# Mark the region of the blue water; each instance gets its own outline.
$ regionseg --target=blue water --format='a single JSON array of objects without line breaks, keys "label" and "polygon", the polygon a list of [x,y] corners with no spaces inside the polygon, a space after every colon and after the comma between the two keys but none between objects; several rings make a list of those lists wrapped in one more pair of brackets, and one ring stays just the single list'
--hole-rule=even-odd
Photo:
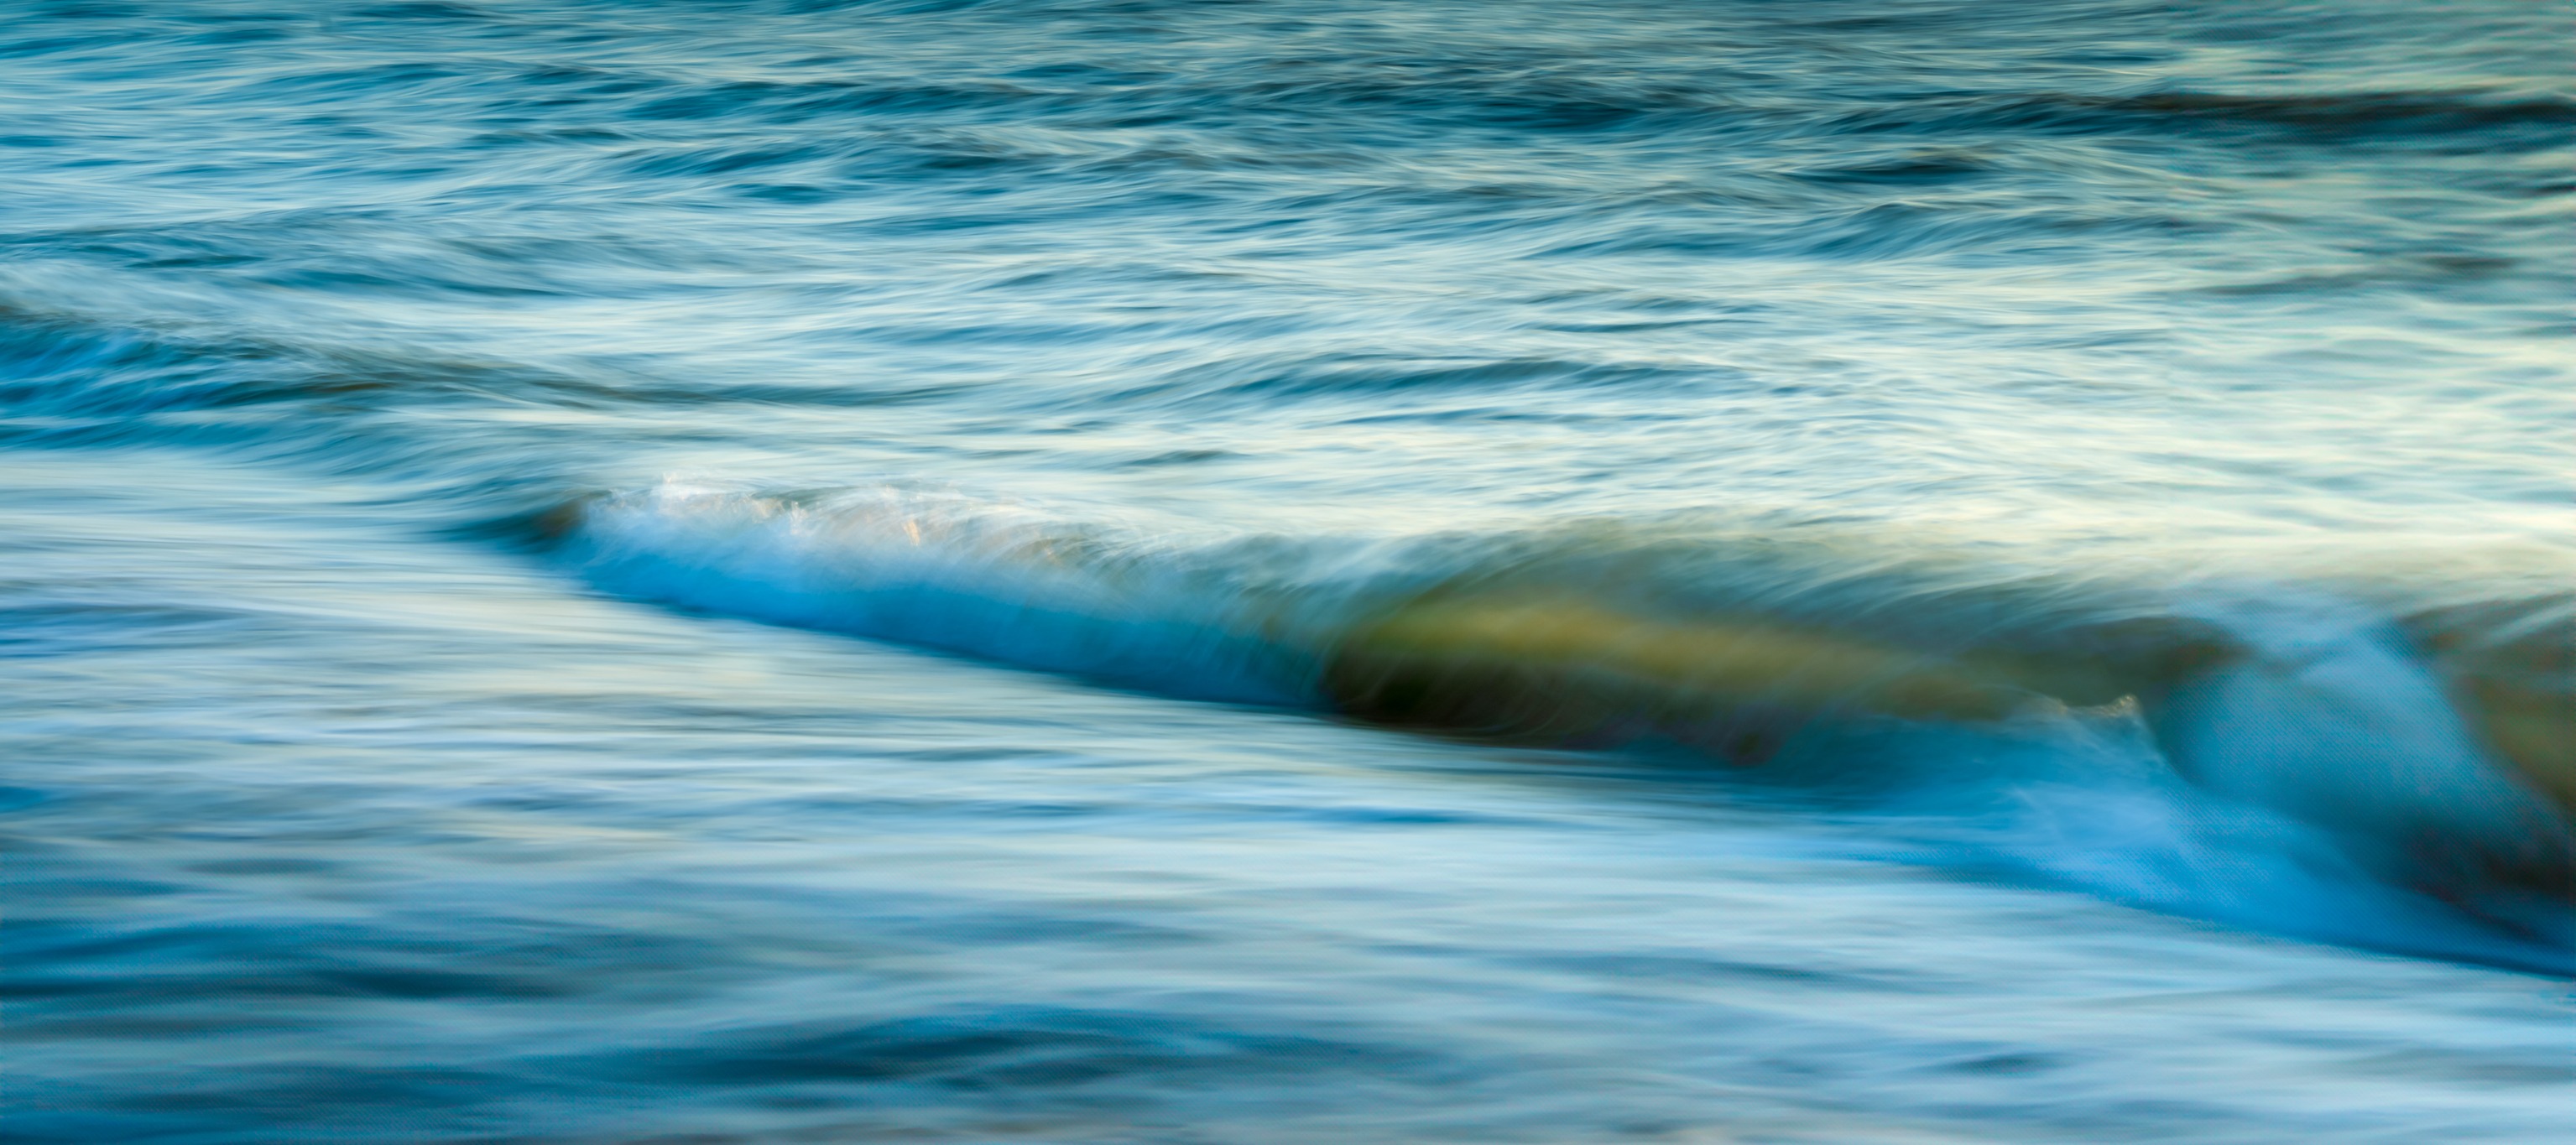
[{"label": "blue water", "polygon": [[2576,17],[2524,1],[1496,3],[0,3],[0,973],[8,1142],[2562,1141],[2576,1100],[2576,375],[2566,305],[2576,293]]}]

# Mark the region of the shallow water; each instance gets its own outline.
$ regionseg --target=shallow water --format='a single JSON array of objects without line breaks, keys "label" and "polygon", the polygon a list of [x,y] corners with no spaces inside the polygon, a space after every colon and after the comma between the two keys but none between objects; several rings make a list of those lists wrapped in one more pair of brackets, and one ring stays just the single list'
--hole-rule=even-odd
[{"label": "shallow water", "polygon": [[0,749],[11,1140],[1650,1140],[2558,1140],[2576,1100],[2576,765],[2569,765],[2576,396],[2566,346],[2576,105],[2562,8],[2527,4],[418,4],[378,6],[15,4],[0,71]]}]

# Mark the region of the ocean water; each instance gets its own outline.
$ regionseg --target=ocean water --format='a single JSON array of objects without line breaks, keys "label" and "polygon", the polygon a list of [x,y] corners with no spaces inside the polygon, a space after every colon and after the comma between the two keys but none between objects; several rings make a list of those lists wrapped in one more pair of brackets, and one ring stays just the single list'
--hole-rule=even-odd
[{"label": "ocean water", "polygon": [[0,1],[0,1029],[7,1142],[1312,1142],[2563,1141],[2576,1106],[2576,227],[2576,16],[2523,0],[1432,2],[401,3]]}]

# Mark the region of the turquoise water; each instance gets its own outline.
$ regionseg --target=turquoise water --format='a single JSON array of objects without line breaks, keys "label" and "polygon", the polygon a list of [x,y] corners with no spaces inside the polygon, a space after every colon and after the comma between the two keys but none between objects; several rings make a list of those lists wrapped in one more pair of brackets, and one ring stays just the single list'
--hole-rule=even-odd
[{"label": "turquoise water", "polygon": [[1180,4],[7,4],[0,30],[0,667],[8,1141],[2558,1141],[2576,1101],[2575,379],[2567,346],[2576,96],[2564,7],[2515,3]]}]

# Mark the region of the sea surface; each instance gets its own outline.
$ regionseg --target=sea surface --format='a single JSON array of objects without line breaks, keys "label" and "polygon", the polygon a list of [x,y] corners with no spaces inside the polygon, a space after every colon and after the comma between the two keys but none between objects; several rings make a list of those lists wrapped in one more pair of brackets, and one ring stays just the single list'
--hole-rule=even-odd
[{"label": "sea surface", "polygon": [[0,1141],[32,1143],[533,1142],[2565,1142],[2576,1110],[2576,65],[2576,8],[2521,0],[1858,0],[683,3],[0,2]]}]

